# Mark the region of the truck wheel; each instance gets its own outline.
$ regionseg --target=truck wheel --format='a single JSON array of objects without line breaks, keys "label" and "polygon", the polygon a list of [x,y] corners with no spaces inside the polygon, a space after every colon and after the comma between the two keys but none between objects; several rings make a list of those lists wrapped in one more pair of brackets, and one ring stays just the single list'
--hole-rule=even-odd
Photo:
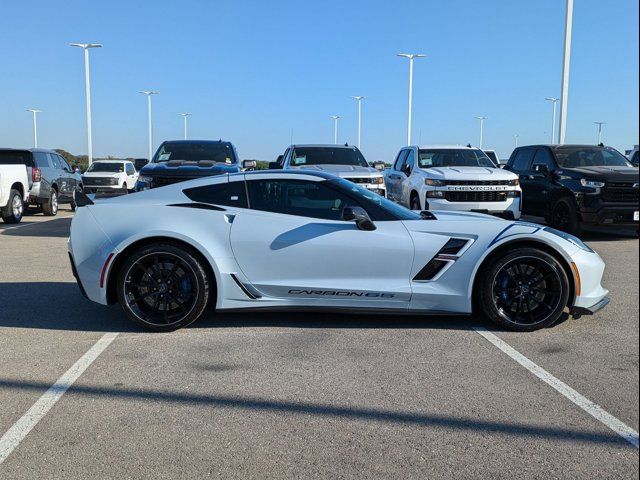
[{"label": "truck wheel", "polygon": [[547,253],[536,248],[520,247],[503,256],[498,256],[491,260],[488,265],[482,267],[482,279],[477,284],[476,298],[483,311],[491,321],[510,330],[523,331],[531,331],[550,326],[559,320],[569,300],[569,281],[565,270],[555,258]]},{"label": "truck wheel", "polygon": [[420,200],[418,195],[414,193],[411,198],[410,206],[411,210],[422,210],[420,203]]},{"label": "truck wheel", "polygon": [[46,202],[42,204],[43,213],[47,216],[53,216],[57,215],[58,209],[58,195],[56,190],[52,187],[50,198]]},{"label": "truck wheel", "polygon": [[551,226],[557,229],[571,234],[576,236],[580,236],[582,232],[580,224],[580,220],[574,204],[571,199],[561,198],[555,204],[552,209],[550,221]]},{"label": "truck wheel", "polygon": [[18,190],[12,189],[9,195],[9,200],[6,206],[1,210],[1,214],[2,218],[5,223],[19,223],[22,218],[24,210],[24,205],[22,196]]}]

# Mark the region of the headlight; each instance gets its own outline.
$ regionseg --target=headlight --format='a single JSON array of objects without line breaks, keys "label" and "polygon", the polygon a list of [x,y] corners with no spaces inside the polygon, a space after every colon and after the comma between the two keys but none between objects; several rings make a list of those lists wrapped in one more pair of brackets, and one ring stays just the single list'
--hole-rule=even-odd
[{"label": "headlight", "polygon": [[138,181],[144,183],[151,183],[153,179],[153,177],[149,176],[141,175],[138,177]]},{"label": "headlight", "polygon": [[445,186],[445,182],[443,180],[429,179],[425,179],[425,184],[428,186]]},{"label": "headlight", "polygon": [[545,227],[544,230],[555,235],[560,237],[569,242],[572,243],[581,249],[594,254],[594,251],[580,239],[572,235],[562,231],[560,231],[550,227]]},{"label": "headlight", "polygon": [[445,191],[427,191],[426,196],[430,198],[444,198],[445,196]]},{"label": "headlight", "polygon": [[385,182],[384,181],[383,177],[377,177],[379,178],[374,178],[372,183],[378,183],[376,184],[381,185]]},{"label": "headlight", "polygon": [[110,185],[118,185],[119,183],[119,179],[117,178],[110,178]]},{"label": "headlight", "polygon": [[605,186],[605,183],[603,182],[589,180],[582,178],[581,180],[580,178],[580,183],[583,187],[596,188],[601,188]]},{"label": "headlight", "polygon": [[508,186],[516,186],[520,185],[520,183],[519,179],[515,179],[513,180],[509,180],[507,183]]},{"label": "headlight", "polygon": [[506,194],[507,198],[518,198],[521,196],[521,192],[519,191],[507,191]]}]

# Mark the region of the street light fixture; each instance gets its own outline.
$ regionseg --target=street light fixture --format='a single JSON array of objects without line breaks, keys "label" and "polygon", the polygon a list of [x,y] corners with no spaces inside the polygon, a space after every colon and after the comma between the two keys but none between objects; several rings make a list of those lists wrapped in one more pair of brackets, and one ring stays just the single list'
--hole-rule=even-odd
[{"label": "street light fixture", "polygon": [[413,85],[413,63],[415,58],[421,58],[427,56],[424,54],[413,54],[401,53],[396,56],[404,57],[409,59],[409,84],[408,107],[408,118],[407,145],[411,145],[412,116],[412,107]]},{"label": "street light fixture", "polygon": [[331,115],[330,118],[334,120],[334,144],[336,144],[338,143],[337,138],[338,140],[338,120],[343,117],[337,115]]},{"label": "street light fixture", "polygon": [[366,98],[367,97],[361,96],[352,96],[351,98],[357,100],[358,114],[357,119],[358,117],[357,134],[357,146],[359,150],[361,147],[361,122],[362,110],[361,108],[362,100]]},{"label": "street light fixture", "polygon": [[184,140],[187,140],[188,138],[188,117],[192,115],[191,113],[179,113],[179,115],[183,117],[184,123]]},{"label": "street light fixture", "polygon": [[33,109],[28,109],[25,111],[32,112],[33,116],[33,120],[34,140],[34,148],[38,148],[38,141],[37,120],[37,114],[42,112],[41,110]]},{"label": "street light fixture", "polygon": [[598,125],[598,140],[597,144],[600,145],[602,142],[602,126],[608,123],[606,122],[594,122],[594,124]]},{"label": "street light fixture", "polygon": [[550,97],[546,97],[545,100],[552,102],[552,118],[551,139],[551,144],[555,143],[556,121],[556,111],[557,103],[559,100],[558,98]]},{"label": "street light fixture", "polygon": [[87,125],[88,155],[88,164],[91,165],[93,160],[92,141],[91,112],[90,78],[89,53],[89,49],[94,48],[101,48],[103,44],[91,43],[71,43],[68,45],[81,48],[84,50],[85,76],[86,109]]},{"label": "street light fixture", "polygon": [[514,148],[517,148],[519,144],[519,133],[518,135],[517,133],[513,135],[514,139]]},{"label": "street light fixture", "polygon": [[150,161],[153,155],[153,146],[152,123],[152,104],[151,99],[152,95],[159,94],[159,92],[155,91],[148,90],[138,92],[147,96],[148,124],[148,160]]},{"label": "street light fixture", "polygon": [[479,120],[480,122],[480,135],[479,140],[480,140],[479,144],[479,148],[482,149],[483,147],[483,130],[484,120],[488,118],[484,116],[476,116],[475,118]]},{"label": "street light fixture", "polygon": [[573,11],[573,0],[567,0],[566,5],[565,32],[563,65],[561,87],[560,114],[560,122],[558,143],[561,145],[565,143],[567,116],[567,112],[569,83],[570,59],[571,53],[571,42]]}]

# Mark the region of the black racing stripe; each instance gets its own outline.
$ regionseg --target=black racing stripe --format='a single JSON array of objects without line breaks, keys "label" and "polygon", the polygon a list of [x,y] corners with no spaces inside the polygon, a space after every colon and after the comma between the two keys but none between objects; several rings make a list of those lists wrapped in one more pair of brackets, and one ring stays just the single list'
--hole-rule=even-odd
[{"label": "black racing stripe", "polygon": [[225,209],[211,204],[201,203],[196,202],[194,203],[188,203],[170,204],[166,206],[176,207],[193,208],[198,209],[202,209],[220,211],[226,211]]}]

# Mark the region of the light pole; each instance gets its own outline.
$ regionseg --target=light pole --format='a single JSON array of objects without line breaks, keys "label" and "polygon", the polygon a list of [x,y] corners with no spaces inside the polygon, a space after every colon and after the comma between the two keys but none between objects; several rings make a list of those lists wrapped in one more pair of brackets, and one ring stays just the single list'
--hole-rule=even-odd
[{"label": "light pole", "polygon": [[559,100],[558,98],[550,97],[546,97],[545,100],[552,102],[552,118],[551,139],[551,144],[555,143],[556,121],[556,113],[557,103]]},{"label": "light pole", "polygon": [[606,124],[606,122],[594,122],[594,124],[598,125],[598,141],[597,143],[598,145],[602,143],[602,126]]},{"label": "light pole", "polygon": [[191,116],[191,113],[180,113],[179,115],[183,117],[184,123],[184,140],[187,140],[188,138],[188,117]]},{"label": "light pole", "polygon": [[343,117],[337,115],[331,115],[330,118],[334,120],[334,144],[336,144],[338,143],[337,138],[338,140],[338,120]]},{"label": "light pole", "polygon": [[41,113],[42,111],[41,110],[33,109],[28,109],[25,111],[32,112],[33,116],[33,121],[34,141],[34,148],[38,148],[38,142],[37,121],[37,113]]},{"label": "light pole", "polygon": [[94,48],[101,48],[102,44],[92,43],[69,43],[70,46],[78,47],[84,49],[85,75],[86,105],[87,129],[88,151],[88,165],[92,164],[93,155],[92,148],[92,138],[91,115],[91,106],[90,83],[89,49]]},{"label": "light pole", "polygon": [[421,58],[427,56],[423,54],[413,54],[401,53],[396,56],[404,57],[409,59],[409,84],[408,107],[408,118],[407,145],[411,145],[412,116],[412,107],[413,85],[413,63],[415,58]]},{"label": "light pole", "polygon": [[514,148],[517,148],[519,144],[519,134],[515,134],[513,135],[514,139]]},{"label": "light pole", "polygon": [[566,131],[569,82],[570,61],[571,51],[572,20],[573,16],[573,0],[567,0],[566,6],[565,32],[563,65],[561,87],[560,114],[560,122],[558,138],[558,143],[562,145],[565,141]]},{"label": "light pole", "polygon": [[367,97],[361,96],[352,96],[353,99],[357,100],[358,116],[357,115],[358,120],[357,131],[357,146],[359,150],[361,147],[361,122],[362,110],[361,108],[362,100],[366,98]]},{"label": "light pole", "polygon": [[147,90],[138,92],[147,96],[148,124],[148,159],[150,162],[153,155],[153,146],[152,123],[152,104],[151,99],[152,95],[158,94],[160,92]]},{"label": "light pole", "polygon": [[488,118],[484,116],[476,116],[475,118],[479,120],[480,122],[480,135],[479,140],[480,140],[479,144],[479,148],[482,149],[483,147],[483,130],[484,120]]}]

